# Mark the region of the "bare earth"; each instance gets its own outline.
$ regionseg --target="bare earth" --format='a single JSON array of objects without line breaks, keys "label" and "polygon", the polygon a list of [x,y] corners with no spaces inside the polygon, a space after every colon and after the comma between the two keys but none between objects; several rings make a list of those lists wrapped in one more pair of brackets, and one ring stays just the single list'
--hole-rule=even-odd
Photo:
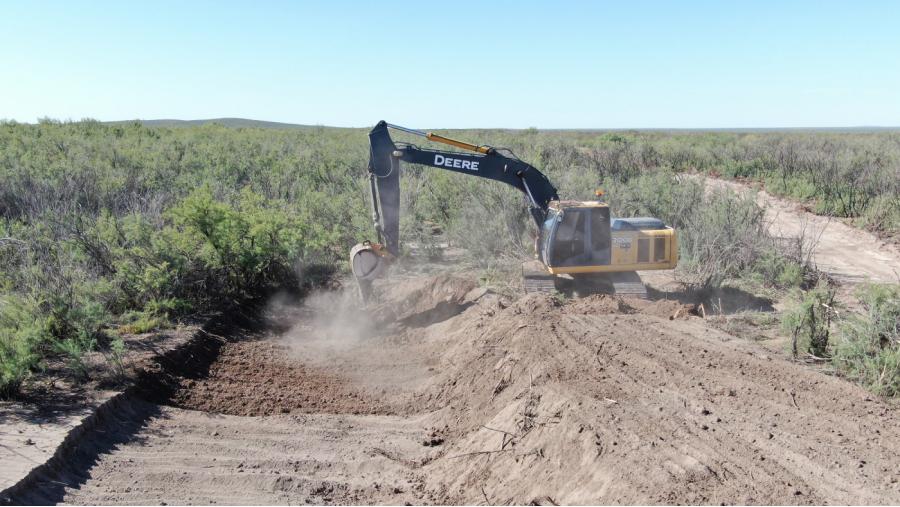
[{"label": "bare earth", "polygon": [[[895,406],[874,398],[853,384],[778,357],[755,344],[711,328],[677,302],[619,300],[600,296],[559,304],[548,296],[532,295],[508,304],[490,294],[464,304],[471,282],[450,277],[406,279],[385,292],[393,297],[418,292],[415,311],[422,315],[422,290],[430,287],[431,306],[456,307],[459,314],[410,326],[373,324],[366,336],[338,300],[316,312],[284,305],[272,309],[273,318],[296,322],[287,332],[226,343],[204,379],[183,379],[170,399],[178,408],[135,399],[84,437],[59,469],[49,471],[13,502],[114,503],[626,503],[746,503],[785,504],[854,503],[897,504],[900,500],[900,422]],[[292,388],[281,384],[285,371],[297,378]],[[402,298],[392,300],[403,314]]]},{"label": "bare earth", "polygon": [[[471,278],[444,275],[396,278],[380,287],[381,303],[367,313],[348,295],[330,291],[307,298],[302,306],[275,298],[267,311],[271,326],[204,335],[183,361],[163,365],[135,392],[102,416],[75,444],[61,451],[62,460],[46,468],[0,502],[99,504],[473,503],[558,504],[900,504],[900,420],[896,403],[873,397],[858,386],[713,327],[680,302],[627,300],[598,296],[562,303],[540,294],[509,301],[476,288]],[[894,281],[900,262],[896,249],[844,224],[811,215],[761,192],[779,236],[817,235],[816,264],[840,282]],[[731,183],[712,180],[713,187],[734,187]]]}]

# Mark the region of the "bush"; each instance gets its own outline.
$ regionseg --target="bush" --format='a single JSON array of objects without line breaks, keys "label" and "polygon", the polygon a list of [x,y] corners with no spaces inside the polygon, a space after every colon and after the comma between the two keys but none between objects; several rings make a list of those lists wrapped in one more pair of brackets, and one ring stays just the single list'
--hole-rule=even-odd
[{"label": "bush", "polygon": [[900,223],[900,197],[893,195],[882,195],[877,197],[872,201],[859,218],[857,222],[862,226],[871,230],[884,233],[889,233],[896,230]]},{"label": "bush", "polygon": [[797,177],[781,178],[774,175],[770,175],[765,179],[766,185],[766,189],[775,194],[789,197],[803,202],[815,200],[817,193],[814,184],[804,177]]},{"label": "bush", "polygon": [[774,248],[765,248],[753,263],[748,276],[762,284],[766,284],[781,288],[800,287],[804,282],[808,270],[798,258],[789,257]]},{"label": "bush", "polygon": [[812,290],[801,294],[800,300],[782,314],[782,329],[792,336],[791,351],[795,359],[802,352],[818,358],[826,358],[830,356],[830,342],[832,321],[836,315],[835,304],[835,291],[823,282]]},{"label": "bush", "polygon": [[642,175],[625,182],[615,180],[608,182],[608,199],[613,211],[621,216],[656,216],[675,228],[678,234],[680,258],[678,272],[698,290],[703,291],[718,287],[726,280],[746,277],[755,279],[765,285],[783,287],[796,286],[802,279],[803,267],[798,261],[782,255],[766,231],[764,212],[750,195],[737,195],[727,191],[705,192],[702,179],[678,177],[670,172],[660,171],[652,174]]},{"label": "bush", "polygon": [[41,321],[34,305],[15,296],[10,295],[0,298],[0,397],[6,398],[15,394],[23,382],[38,365],[40,358],[37,348],[45,339],[46,333],[45,323]]},{"label": "bush", "polygon": [[833,362],[836,367],[850,377],[858,380],[878,395],[895,396],[900,395],[900,285],[868,285],[860,288],[857,294],[865,312],[860,315],[854,315],[844,320],[841,326],[840,338],[834,346]]},{"label": "bush", "polygon": [[472,192],[469,204],[464,207],[450,225],[449,236],[454,243],[466,249],[468,257],[478,266],[485,269],[495,268],[499,264],[515,264],[533,254],[534,248],[532,235],[536,228],[521,195],[516,191],[499,184],[479,181],[470,187]]}]

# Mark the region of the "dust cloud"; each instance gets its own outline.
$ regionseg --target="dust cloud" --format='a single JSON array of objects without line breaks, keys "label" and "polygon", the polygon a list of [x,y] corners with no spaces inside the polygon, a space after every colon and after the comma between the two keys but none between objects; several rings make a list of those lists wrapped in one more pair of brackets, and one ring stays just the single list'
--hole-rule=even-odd
[{"label": "dust cloud", "polygon": [[306,296],[301,302],[282,294],[275,297],[268,304],[267,315],[277,323],[274,327],[282,329],[281,341],[294,353],[302,353],[305,358],[333,354],[345,354],[351,352],[376,334],[378,325],[361,301],[355,286],[347,283],[343,288],[336,290],[318,290]]},{"label": "dust cloud", "polygon": [[353,280],[345,281],[340,289],[315,291],[300,301],[281,295],[272,299],[267,312],[272,329],[279,335],[276,339],[293,358],[328,373],[352,378],[372,388],[392,390],[402,385],[413,386],[429,375],[421,356],[430,355],[429,332],[434,325],[461,313],[485,293],[474,281],[450,275],[439,275],[430,277],[396,278],[376,281],[375,299],[363,305]]}]

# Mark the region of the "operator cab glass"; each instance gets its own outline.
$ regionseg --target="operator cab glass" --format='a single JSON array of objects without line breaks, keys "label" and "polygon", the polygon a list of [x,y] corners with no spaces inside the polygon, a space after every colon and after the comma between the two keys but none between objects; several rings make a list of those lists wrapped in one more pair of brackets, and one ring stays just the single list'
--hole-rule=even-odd
[{"label": "operator cab glass", "polygon": [[559,211],[551,210],[542,228],[540,242],[540,253],[543,260],[550,266],[563,267],[601,265],[608,265],[610,261],[610,228],[609,211],[607,207],[593,206],[589,207],[570,207]]}]

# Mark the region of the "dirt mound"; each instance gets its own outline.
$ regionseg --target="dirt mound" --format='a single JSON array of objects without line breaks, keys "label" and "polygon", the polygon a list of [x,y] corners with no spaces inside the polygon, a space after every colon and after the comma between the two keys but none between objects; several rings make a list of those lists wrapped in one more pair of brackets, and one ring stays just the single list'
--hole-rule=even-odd
[{"label": "dirt mound", "polygon": [[551,298],[538,295],[524,297],[505,310],[485,302],[421,336],[441,353],[432,377],[418,389],[413,403],[434,411],[435,426],[446,425],[449,444],[444,457],[425,466],[433,488],[442,488],[453,502],[526,503],[532,502],[585,503],[896,503],[900,498],[896,452],[900,429],[894,408],[871,398],[859,387],[769,355],[755,345],[710,328],[699,318],[669,320],[682,308],[677,302],[631,302],[598,297],[561,304]]},{"label": "dirt mound", "polygon": [[318,368],[307,366],[290,359],[285,346],[267,341],[251,341],[225,344],[222,348],[219,357],[210,365],[208,375],[200,379],[183,378],[171,401],[177,407],[223,414],[253,416],[287,413],[320,413],[385,414],[390,412],[386,406],[374,399],[358,386],[353,386],[348,380]]},{"label": "dirt mound", "polygon": [[470,279],[449,275],[439,275],[426,278],[412,278],[398,281],[390,280],[377,287],[380,303],[371,308],[369,312],[378,324],[397,324],[408,327],[423,327],[446,319],[457,314],[484,293],[477,290],[477,282]]}]

